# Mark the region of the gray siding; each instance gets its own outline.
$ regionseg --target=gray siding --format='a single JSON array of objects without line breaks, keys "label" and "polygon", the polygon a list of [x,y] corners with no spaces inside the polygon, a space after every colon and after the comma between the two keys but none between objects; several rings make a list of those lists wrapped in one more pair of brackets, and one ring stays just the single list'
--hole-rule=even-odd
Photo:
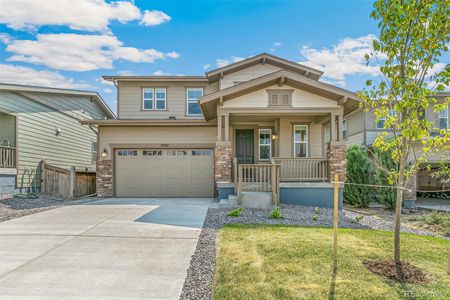
[{"label": "gray siding", "polygon": [[0,143],[3,139],[8,141],[10,146],[15,146],[16,141],[15,140],[15,131],[16,133],[15,125],[16,121],[15,116],[9,114],[1,113],[0,114]]},{"label": "gray siding", "polygon": [[[167,119],[171,116],[174,116],[178,119],[203,119],[203,116],[187,116],[186,109],[186,89],[190,87],[200,87],[204,88],[204,94],[211,93],[218,89],[218,83],[211,85],[200,82],[119,82],[118,95],[118,118],[123,119]],[[150,111],[142,109],[142,88],[151,88],[156,88],[158,87],[167,89],[166,111]]]},{"label": "gray siding", "polygon": [[[32,100],[39,93],[33,93],[33,97],[25,97],[19,93],[7,92],[0,92],[0,108],[16,112],[18,116],[18,149],[19,153],[18,166],[18,179],[17,184],[18,188],[28,187],[32,181],[32,187],[39,187],[41,182],[37,170],[40,160],[45,159],[50,164],[65,168],[75,167],[79,169],[86,169],[95,170],[95,162],[92,163],[91,142],[97,140],[96,134],[87,126],[83,126],[79,123],[79,119],[75,117],[83,115],[85,119],[92,115],[103,119],[107,114],[102,114],[90,99],[90,97],[76,96],[68,96],[62,97],[56,94],[52,95],[39,95],[40,99],[51,102],[65,113]],[[56,135],[56,128],[61,130],[60,135]],[[29,172],[38,174],[29,176]]]},{"label": "gray siding", "polygon": [[356,111],[351,113],[344,117],[347,121],[347,139],[346,141],[348,145],[353,144],[363,144],[364,142],[364,113],[360,108]]}]

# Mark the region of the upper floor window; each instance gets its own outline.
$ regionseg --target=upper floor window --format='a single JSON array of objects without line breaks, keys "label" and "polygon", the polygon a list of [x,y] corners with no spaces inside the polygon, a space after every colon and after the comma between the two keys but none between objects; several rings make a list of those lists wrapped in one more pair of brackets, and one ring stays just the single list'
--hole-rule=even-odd
[{"label": "upper floor window", "polygon": [[203,96],[203,88],[187,88],[186,95],[187,93],[187,115],[202,115],[202,114],[198,100],[199,98]]},{"label": "upper floor window", "polygon": [[166,110],[166,107],[167,93],[165,88],[144,88],[143,91],[143,110]]},{"label": "upper floor window", "polygon": [[259,132],[259,160],[269,160],[271,156],[271,129],[260,129]]},{"label": "upper floor window", "polygon": [[[384,116],[380,118],[377,123],[376,126],[377,129],[384,129],[385,124],[386,120],[386,119]],[[388,115],[394,117],[398,114],[397,113],[395,110],[389,109],[388,111]]]},{"label": "upper floor window", "polygon": [[343,129],[342,127],[342,136],[343,140],[347,140],[348,134],[347,136],[348,128],[348,123],[346,119],[344,119],[342,125]]},{"label": "upper floor window", "polygon": [[448,115],[449,109],[447,106],[443,111],[439,112],[439,120],[438,118],[439,129],[445,129],[449,128]]}]

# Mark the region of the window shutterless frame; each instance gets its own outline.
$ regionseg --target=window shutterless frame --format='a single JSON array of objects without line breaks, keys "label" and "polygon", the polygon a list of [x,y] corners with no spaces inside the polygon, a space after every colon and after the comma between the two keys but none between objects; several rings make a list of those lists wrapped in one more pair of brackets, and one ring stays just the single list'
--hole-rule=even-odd
[{"label": "window shutterless frame", "polygon": [[[258,157],[260,161],[265,161],[269,160],[272,156],[272,147],[271,143],[272,131],[271,129],[259,129],[258,142]],[[261,149],[264,148],[268,148],[269,150],[269,154],[267,158],[262,158],[261,156],[262,152]],[[262,134],[263,135],[267,136],[263,139],[261,139]]]},{"label": "window shutterless frame", "polygon": [[[384,125],[386,121],[386,119],[384,116],[377,121],[379,122],[376,122],[376,128],[379,129],[384,129]],[[398,113],[394,110],[390,109],[388,111],[388,115],[391,116],[396,116],[397,114]]]},{"label": "window shutterless frame", "polygon": [[438,125],[439,129],[446,129],[450,128],[449,123],[449,119],[448,112],[449,114],[449,109],[447,106],[443,111],[439,112],[438,121]]},{"label": "window shutterless frame", "polygon": [[166,110],[167,108],[167,89],[165,88],[143,88],[142,91],[142,110],[149,111],[162,110]]},{"label": "window shutterless frame", "polygon": [[[309,157],[309,147],[308,142],[309,144],[309,139],[308,135],[309,127],[308,125],[294,125],[293,138],[293,156],[296,157],[301,157],[303,156],[297,156],[296,150],[296,146],[299,145],[299,147],[303,144],[305,148],[305,155],[304,157]],[[298,129],[302,129],[306,132],[305,133],[302,140],[301,136],[300,139],[297,139],[296,134]]]},{"label": "window shutterless frame", "polygon": [[155,88],[154,91],[154,106],[155,110],[166,110],[167,104],[167,92],[166,88]]},{"label": "window shutterless frame", "polygon": [[[198,101],[198,98],[202,97],[204,94],[204,89],[201,87],[193,87],[189,88],[190,87],[186,88],[186,115],[189,116],[202,116],[201,109],[199,113],[190,113],[189,108],[189,104],[197,104],[199,107],[200,105]],[[200,96],[196,97],[197,98],[191,97],[189,97],[189,93],[190,91],[194,91],[199,92]]]}]

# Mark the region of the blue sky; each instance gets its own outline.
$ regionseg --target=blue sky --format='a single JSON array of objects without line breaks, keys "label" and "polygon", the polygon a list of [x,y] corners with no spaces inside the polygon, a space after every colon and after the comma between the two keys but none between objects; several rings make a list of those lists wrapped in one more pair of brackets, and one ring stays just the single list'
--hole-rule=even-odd
[{"label": "blue sky", "polygon": [[375,21],[369,18],[373,1],[148,1],[58,0],[22,1],[2,0],[3,7],[0,11],[0,81],[17,83],[92,90],[97,90],[115,111],[115,87],[100,80],[102,75],[134,74],[139,75],[202,75],[206,71],[263,52],[267,52],[326,71],[322,80],[354,91],[358,90],[367,78],[378,75],[376,68],[364,66],[363,55],[370,50],[371,41],[378,32]]}]

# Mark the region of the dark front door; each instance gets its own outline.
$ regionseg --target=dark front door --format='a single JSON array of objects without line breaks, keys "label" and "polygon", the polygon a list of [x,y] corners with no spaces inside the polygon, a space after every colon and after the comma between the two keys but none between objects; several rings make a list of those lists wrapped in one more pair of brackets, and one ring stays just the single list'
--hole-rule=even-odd
[{"label": "dark front door", "polygon": [[236,156],[238,164],[254,164],[254,129],[236,129]]}]

